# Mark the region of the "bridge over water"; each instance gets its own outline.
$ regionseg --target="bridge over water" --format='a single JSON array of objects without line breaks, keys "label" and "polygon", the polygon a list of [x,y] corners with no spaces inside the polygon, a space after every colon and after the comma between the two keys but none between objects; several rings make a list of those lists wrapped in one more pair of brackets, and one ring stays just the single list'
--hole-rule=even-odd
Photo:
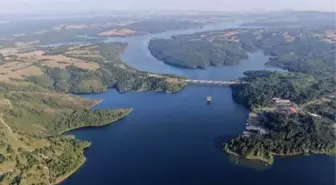
[{"label": "bridge over water", "polygon": [[185,81],[189,84],[196,84],[213,85],[225,86],[237,84],[242,84],[247,83],[239,80],[225,81],[224,79],[224,81],[208,80],[193,80],[189,79]]}]

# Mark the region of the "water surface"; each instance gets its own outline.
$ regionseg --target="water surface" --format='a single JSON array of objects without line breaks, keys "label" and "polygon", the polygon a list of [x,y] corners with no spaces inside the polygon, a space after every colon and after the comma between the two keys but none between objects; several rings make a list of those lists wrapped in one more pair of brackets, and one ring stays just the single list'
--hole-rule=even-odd
[{"label": "water surface", "polygon": [[[322,156],[302,156],[282,158],[276,157],[274,166],[266,167],[262,164],[236,159],[226,155],[221,151],[222,143],[236,136],[243,131],[248,114],[247,110],[232,100],[230,88],[226,87],[198,86],[192,85],[175,94],[169,94],[150,92],[135,92],[119,93],[113,89],[101,94],[91,94],[82,96],[87,98],[104,99],[102,103],[96,106],[97,109],[112,108],[134,108],[133,112],[122,120],[102,128],[92,129],[83,129],[71,132],[79,139],[92,141],[92,146],[85,153],[87,161],[81,169],[62,184],[66,185],[165,185],[244,185],[248,184],[269,185],[330,185],[335,184],[335,162],[334,157]],[[184,33],[191,33],[208,30],[228,28],[237,26],[224,24],[200,29],[174,32],[168,32],[157,34],[124,38],[113,38],[108,41],[119,41],[128,42],[129,46],[123,54],[125,62],[138,69],[145,71],[183,75],[193,79],[216,80],[231,80],[242,76],[245,70],[254,69],[264,69],[277,70],[274,68],[269,68],[263,65],[269,59],[260,52],[249,54],[249,59],[235,66],[210,67],[206,70],[190,70],[169,66],[151,56],[148,50],[148,43],[151,38],[158,37],[168,38],[172,35]],[[206,96],[213,96],[213,103],[207,105]]]}]

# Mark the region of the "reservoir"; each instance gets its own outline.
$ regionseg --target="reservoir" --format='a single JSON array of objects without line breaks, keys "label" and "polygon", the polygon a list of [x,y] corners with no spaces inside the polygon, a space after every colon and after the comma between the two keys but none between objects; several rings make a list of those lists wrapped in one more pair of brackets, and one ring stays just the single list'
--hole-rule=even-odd
[{"label": "reservoir", "polygon": [[[270,185],[335,185],[335,158],[327,156],[314,156],[276,157],[275,162],[271,167],[267,167],[262,164],[233,158],[221,152],[222,143],[237,136],[244,130],[248,112],[245,108],[233,101],[230,87],[221,87],[194,85],[190,85],[180,92],[175,94],[170,94],[151,92],[135,92],[119,93],[115,90],[111,89],[104,93],[83,95],[82,97],[105,100],[95,109],[114,108],[134,108],[133,112],[125,118],[108,126],[101,128],[76,130],[69,133],[75,135],[78,139],[91,141],[92,145],[85,153],[87,160],[83,167],[72,176],[62,183],[62,185],[215,185],[243,185],[247,184]],[[128,42],[129,46],[123,54],[124,61],[131,66],[140,70],[159,73],[168,73],[186,76],[192,79],[213,80],[231,80],[243,76],[243,72],[250,69],[261,69],[278,70],[263,65],[269,59],[260,52],[249,54],[249,59],[236,66],[211,67],[206,70],[193,70],[171,67],[153,58],[147,48],[149,40],[156,37],[166,38],[172,35],[235,27],[235,25],[223,24],[194,30],[180,31],[124,38],[112,38],[107,41],[117,41]],[[212,103],[207,105],[206,96],[212,96]]]}]

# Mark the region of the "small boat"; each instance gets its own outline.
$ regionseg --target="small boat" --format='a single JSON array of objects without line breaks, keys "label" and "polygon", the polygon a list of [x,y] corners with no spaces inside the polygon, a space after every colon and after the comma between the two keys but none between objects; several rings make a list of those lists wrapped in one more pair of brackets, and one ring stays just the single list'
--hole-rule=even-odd
[{"label": "small boat", "polygon": [[208,96],[207,99],[208,102],[211,102],[212,101],[212,97],[210,96]]}]

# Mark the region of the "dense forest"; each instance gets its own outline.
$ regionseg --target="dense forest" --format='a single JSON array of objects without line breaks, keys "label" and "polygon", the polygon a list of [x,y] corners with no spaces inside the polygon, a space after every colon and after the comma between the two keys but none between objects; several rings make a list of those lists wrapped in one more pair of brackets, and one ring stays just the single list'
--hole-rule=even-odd
[{"label": "dense forest", "polygon": [[143,91],[146,90],[160,91],[171,92],[176,92],[182,89],[186,85],[184,81],[179,82],[175,83],[171,83],[164,77],[160,78],[149,76],[145,73],[141,73],[119,68],[113,66],[101,68],[95,71],[89,71],[72,66],[65,69],[55,68],[46,68],[46,74],[41,76],[33,76],[28,79],[38,85],[46,88],[55,89],[59,91],[75,93],[82,93],[101,92],[114,87],[118,90],[122,92],[133,90]]},{"label": "dense forest", "polygon": [[2,88],[0,94],[0,99],[8,101],[10,106],[2,105],[0,107],[1,114],[0,133],[0,164],[2,173],[0,180],[0,184],[55,184],[62,180],[81,166],[86,161],[83,153],[84,149],[88,147],[90,143],[77,140],[73,137],[59,135],[63,132],[78,128],[102,126],[122,118],[132,110],[130,109],[92,110],[89,108],[100,101],[83,99],[79,97],[56,92],[41,88],[31,89],[24,88],[24,84],[22,84],[24,91],[2,83]]},{"label": "dense forest", "polygon": [[241,44],[231,41],[220,38],[216,38],[215,39],[216,35],[212,35],[207,37],[199,34],[192,35],[188,35],[176,36],[170,39],[157,39],[151,40],[149,44],[149,48],[153,56],[162,61],[168,64],[188,68],[205,68],[210,65],[214,65],[216,66],[223,65],[227,65],[238,64],[242,59],[247,59],[247,55]]},{"label": "dense forest", "polygon": [[[335,144],[336,136],[334,131],[335,113],[335,102],[336,82],[333,77],[323,79],[300,73],[284,72],[256,71],[246,71],[243,79],[248,83],[244,84],[231,86],[233,98],[237,101],[261,116],[257,126],[267,130],[267,134],[252,134],[248,136],[242,135],[224,144],[224,151],[249,159],[257,159],[269,163],[273,163],[273,155],[294,155],[307,153],[326,154],[335,154]],[[274,107],[274,101],[271,100],[276,97],[290,100],[300,106],[303,110],[294,114],[289,114],[270,107]],[[262,110],[265,107],[270,108]]]},{"label": "dense forest", "polygon": [[240,61],[247,58],[247,52],[252,52],[259,49],[263,50],[265,54],[271,56],[267,65],[277,66],[292,72],[299,72],[319,76],[329,76],[333,74],[335,70],[334,62],[336,59],[334,34],[332,26],[325,25],[321,27],[297,27],[257,28],[246,29],[242,28],[219,31],[214,31],[184,35],[173,36],[171,39],[155,39],[150,41],[149,48],[153,56],[163,61],[168,64],[189,68],[205,68],[210,65],[236,64]]},{"label": "dense forest", "polygon": [[260,123],[269,130],[269,133],[264,135],[252,135],[248,137],[244,136],[240,136],[232,140],[224,145],[224,149],[228,152],[233,152],[245,158],[264,160],[265,162],[272,163],[273,159],[272,155],[294,155],[307,153],[326,154],[334,154],[335,150],[335,144],[336,136],[332,124],[321,119],[315,118],[309,115],[297,114],[283,114],[268,112],[263,114],[267,120]]},{"label": "dense forest", "polygon": [[272,99],[275,97],[291,100],[299,104],[305,103],[310,100],[313,100],[322,96],[328,94],[335,92],[336,82],[334,78],[322,79],[317,79],[312,76],[299,73],[280,72],[260,71],[248,71],[244,73],[247,77],[241,79],[250,83],[242,85],[232,85],[233,97],[236,101],[241,103],[248,108],[254,108],[266,106],[272,103]]},{"label": "dense forest", "polygon": [[237,35],[241,43],[247,47],[256,47],[262,49],[266,54],[271,56],[270,61],[266,64],[280,67],[293,72],[299,72],[319,76],[329,76],[334,74],[335,68],[334,62],[336,57],[334,40],[333,42],[329,32],[333,30],[329,27],[313,28],[308,28],[285,28],[263,29],[258,29],[245,32],[241,32]]}]

